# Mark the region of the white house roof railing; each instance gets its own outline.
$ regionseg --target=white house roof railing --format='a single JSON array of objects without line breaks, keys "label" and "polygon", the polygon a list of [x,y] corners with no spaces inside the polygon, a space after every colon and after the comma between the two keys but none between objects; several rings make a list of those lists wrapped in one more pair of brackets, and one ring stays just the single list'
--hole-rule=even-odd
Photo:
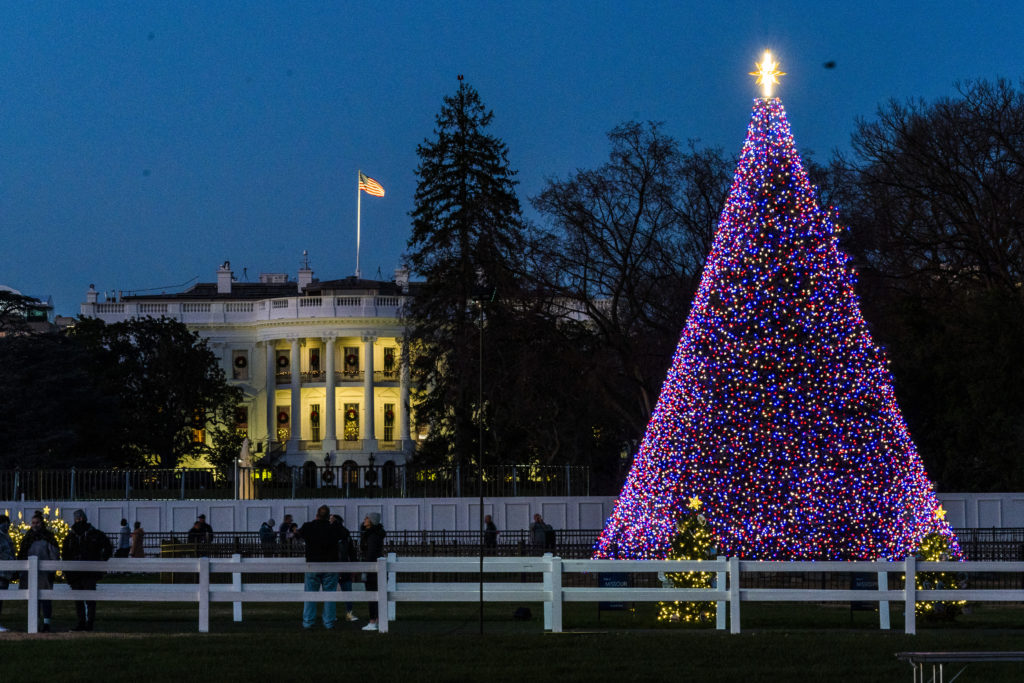
[{"label": "white house roof railing", "polygon": [[81,304],[82,317],[99,317],[108,322],[117,322],[138,317],[168,317],[185,323],[198,325],[223,322],[238,323],[294,319],[339,318],[395,319],[401,317],[407,296],[352,295],[300,296],[254,301],[128,301]]}]

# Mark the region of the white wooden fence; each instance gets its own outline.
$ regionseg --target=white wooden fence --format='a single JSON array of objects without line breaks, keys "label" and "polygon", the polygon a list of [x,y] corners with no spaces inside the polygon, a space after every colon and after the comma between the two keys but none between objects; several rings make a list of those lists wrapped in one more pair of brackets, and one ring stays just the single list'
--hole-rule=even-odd
[{"label": "white wooden fence", "polygon": [[[144,558],[118,558],[103,562],[39,561],[35,556],[23,561],[0,561],[0,571],[27,571],[27,590],[12,589],[0,595],[0,600],[27,600],[29,633],[38,632],[38,600],[86,600],[132,602],[197,602],[200,632],[208,632],[210,603],[233,602],[235,621],[242,621],[242,604],[254,602],[298,603],[305,602],[378,601],[379,631],[386,634],[400,602],[478,602],[544,603],[544,629],[562,632],[562,607],[567,602],[713,601],[717,603],[717,628],[725,630],[727,618],[730,633],[740,633],[741,605],[752,602],[878,602],[881,629],[889,629],[889,601],[903,602],[906,634],[916,634],[915,602],[960,600],[992,602],[1024,602],[1024,589],[916,590],[916,572],[995,573],[1024,573],[1024,562],[917,562],[913,556],[899,562],[852,562],[836,561],[772,562],[719,558],[713,561],[643,560],[564,560],[558,557],[485,557],[483,574],[540,574],[540,580],[509,582],[488,581],[455,583],[416,583],[399,581],[402,574],[428,572],[478,574],[482,568],[478,557],[399,557],[392,554],[375,562],[307,563],[301,558]],[[716,572],[716,588],[688,589],[669,587],[563,587],[563,579],[567,574],[632,573],[672,573],[689,571]],[[765,572],[870,573],[878,575],[878,590],[766,588],[742,588],[739,575]],[[72,591],[65,583],[48,590],[39,589],[39,573],[59,570],[123,573],[194,573],[199,581],[189,584],[101,583],[95,591]],[[306,592],[300,583],[243,583],[243,574],[286,574],[336,572],[376,572],[380,591]],[[904,588],[888,589],[888,575],[905,576]],[[212,574],[231,574],[232,583],[210,583]]]}]

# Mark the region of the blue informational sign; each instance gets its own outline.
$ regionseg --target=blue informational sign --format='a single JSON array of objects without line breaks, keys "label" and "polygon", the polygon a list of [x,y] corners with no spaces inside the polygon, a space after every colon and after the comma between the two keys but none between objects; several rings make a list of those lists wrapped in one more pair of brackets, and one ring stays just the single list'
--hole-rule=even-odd
[{"label": "blue informational sign", "polygon": [[[598,584],[600,588],[620,588],[629,587],[631,584],[630,576],[626,573],[603,573],[598,574]],[[620,611],[628,609],[624,602],[617,601],[615,602],[599,602],[598,607],[599,611]]]}]

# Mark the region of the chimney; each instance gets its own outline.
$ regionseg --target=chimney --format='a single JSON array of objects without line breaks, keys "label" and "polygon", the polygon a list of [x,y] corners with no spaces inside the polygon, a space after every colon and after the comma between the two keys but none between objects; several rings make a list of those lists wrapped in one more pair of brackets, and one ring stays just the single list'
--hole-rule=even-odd
[{"label": "chimney", "polygon": [[403,266],[399,266],[394,273],[394,281],[400,288],[403,294],[408,294],[409,290],[409,269]]},{"label": "chimney", "polygon": [[309,267],[308,250],[303,250],[303,262],[302,267],[298,270],[297,277],[298,291],[301,295],[312,282],[313,278],[313,270]]},{"label": "chimney", "polygon": [[86,295],[86,304],[96,304],[98,301],[98,293],[95,288],[94,284],[90,284],[89,288]]},{"label": "chimney", "polygon": [[231,292],[233,276],[229,261],[225,261],[218,269],[217,274],[217,294],[230,294]]}]

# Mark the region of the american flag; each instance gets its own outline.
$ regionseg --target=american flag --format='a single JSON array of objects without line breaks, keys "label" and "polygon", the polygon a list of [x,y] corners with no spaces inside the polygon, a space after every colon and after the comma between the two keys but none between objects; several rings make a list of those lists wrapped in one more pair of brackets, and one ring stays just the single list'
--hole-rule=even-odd
[{"label": "american flag", "polygon": [[385,196],[385,190],[377,181],[367,176],[359,170],[358,176],[359,178],[358,189],[372,196],[381,197]]}]

